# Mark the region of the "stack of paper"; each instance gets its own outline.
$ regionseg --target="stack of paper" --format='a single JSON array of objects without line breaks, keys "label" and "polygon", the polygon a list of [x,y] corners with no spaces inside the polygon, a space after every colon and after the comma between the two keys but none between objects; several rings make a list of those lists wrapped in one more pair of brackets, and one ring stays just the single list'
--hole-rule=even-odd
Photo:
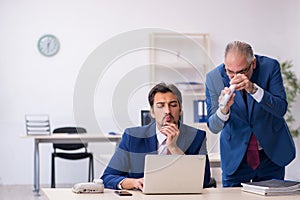
[{"label": "stack of paper", "polygon": [[285,195],[296,194],[300,194],[300,182],[293,181],[289,181],[274,179],[271,180],[256,182],[242,183],[243,188],[241,189],[244,191],[258,194],[263,195]]},{"label": "stack of paper", "polygon": [[41,135],[50,134],[50,125],[49,116],[47,115],[25,115],[26,127],[26,131],[28,135]]},{"label": "stack of paper", "polygon": [[200,92],[204,91],[204,84],[199,82],[178,82],[174,84],[178,87],[179,90],[186,91],[195,91]]}]

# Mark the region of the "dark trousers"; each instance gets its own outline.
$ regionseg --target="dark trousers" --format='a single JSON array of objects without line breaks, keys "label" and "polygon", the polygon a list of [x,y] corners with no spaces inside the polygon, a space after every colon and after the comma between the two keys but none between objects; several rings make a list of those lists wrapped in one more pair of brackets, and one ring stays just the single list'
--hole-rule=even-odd
[{"label": "dark trousers", "polygon": [[248,167],[246,155],[244,157],[240,165],[235,173],[231,175],[222,174],[222,183],[223,187],[241,187],[241,183],[245,182],[249,182],[252,180],[253,182],[257,181],[261,181],[273,179],[284,179],[285,171],[285,167],[281,167],[272,162],[266,155],[263,150],[259,150],[260,159],[260,163],[259,167],[255,170],[253,170],[249,165]]}]

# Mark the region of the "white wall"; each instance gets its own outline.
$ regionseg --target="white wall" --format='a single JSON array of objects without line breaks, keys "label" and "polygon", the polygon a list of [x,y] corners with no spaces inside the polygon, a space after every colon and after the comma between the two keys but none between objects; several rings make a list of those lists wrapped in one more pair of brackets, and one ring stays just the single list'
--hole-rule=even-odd
[{"label": "white wall", "polygon": [[[211,58],[216,65],[222,62],[224,48],[228,41],[238,39],[247,41],[252,44],[256,52],[278,58],[280,61],[293,60],[298,77],[300,77],[300,61],[299,57],[300,33],[300,5],[297,0],[254,0],[250,1],[230,0],[226,1],[212,0],[154,0],[150,1],[142,0],[88,0],[84,1],[76,0],[26,0],[0,0],[0,78],[1,104],[0,125],[1,129],[0,152],[0,184],[30,184],[33,180],[33,141],[19,138],[25,132],[24,115],[28,113],[50,113],[52,127],[74,123],[73,108],[73,94],[77,77],[82,66],[91,53],[104,42],[115,36],[129,31],[151,27],[166,29],[187,33],[210,33],[211,39]],[[71,169],[69,162],[62,161],[58,163],[57,183],[72,183],[86,180],[86,162],[82,162],[76,169]],[[39,37],[48,33],[56,35],[60,39],[61,49],[56,56],[49,58],[40,55],[37,49],[37,42]],[[50,184],[50,161],[51,145],[44,143],[41,147],[41,184]],[[112,146],[108,144],[101,148],[91,145],[98,159],[96,166],[96,176],[100,175],[107,160],[112,152]],[[299,174],[299,158],[288,169],[288,177],[300,180]],[[104,112],[96,115],[109,121],[110,115]],[[138,117],[131,113],[132,122],[138,124]],[[135,60],[130,65],[143,64],[143,57],[140,62]],[[295,110],[299,109],[299,96],[298,102],[295,106]],[[112,88],[107,88],[104,94],[110,92]],[[118,131],[115,127],[111,126],[111,130]],[[298,120],[300,114],[294,113]]]}]

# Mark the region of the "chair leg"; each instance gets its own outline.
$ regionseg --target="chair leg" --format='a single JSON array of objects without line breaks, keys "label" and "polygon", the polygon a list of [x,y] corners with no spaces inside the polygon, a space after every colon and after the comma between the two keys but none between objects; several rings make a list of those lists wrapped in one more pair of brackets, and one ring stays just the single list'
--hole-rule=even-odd
[{"label": "chair leg", "polygon": [[51,166],[51,188],[55,188],[55,156],[52,152],[52,158],[51,163],[52,161]]},{"label": "chair leg", "polygon": [[87,181],[92,182],[94,178],[94,172],[93,159],[93,155],[91,155],[89,161],[89,171],[88,178],[89,180]]},{"label": "chair leg", "polygon": [[93,155],[91,159],[92,160],[91,164],[92,170],[92,182],[94,178],[94,166]]}]

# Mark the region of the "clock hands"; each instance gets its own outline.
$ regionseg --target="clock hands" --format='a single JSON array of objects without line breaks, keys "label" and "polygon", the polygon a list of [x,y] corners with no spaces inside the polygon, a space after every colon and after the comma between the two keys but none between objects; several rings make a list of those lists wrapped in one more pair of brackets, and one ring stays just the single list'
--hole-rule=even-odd
[{"label": "clock hands", "polygon": [[55,36],[51,35],[45,35],[41,37],[38,43],[39,49],[42,54],[46,56],[52,56],[56,54],[58,52],[59,48],[59,43]]}]

